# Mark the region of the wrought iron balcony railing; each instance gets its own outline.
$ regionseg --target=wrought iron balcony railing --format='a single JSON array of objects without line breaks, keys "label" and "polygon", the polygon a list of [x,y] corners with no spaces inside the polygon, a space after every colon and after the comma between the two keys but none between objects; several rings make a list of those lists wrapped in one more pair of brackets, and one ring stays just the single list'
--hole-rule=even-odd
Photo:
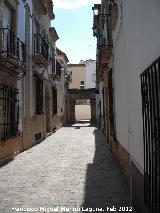
[{"label": "wrought iron balcony railing", "polygon": [[43,57],[47,62],[49,58],[49,46],[45,39],[39,34],[34,34],[34,51],[33,49],[34,53],[32,54],[37,55],[39,55]]},{"label": "wrought iron balcony railing", "polygon": [[54,66],[52,70],[52,72],[50,76],[52,79],[53,80],[60,80],[61,78],[61,72],[64,70],[62,66],[56,58],[56,67],[55,65],[55,61],[53,58],[54,64],[53,62]]},{"label": "wrought iron balcony railing", "polygon": [[21,65],[26,63],[26,47],[25,43],[22,42],[12,31],[7,28],[0,28],[0,58],[2,58],[13,59],[11,60]]}]

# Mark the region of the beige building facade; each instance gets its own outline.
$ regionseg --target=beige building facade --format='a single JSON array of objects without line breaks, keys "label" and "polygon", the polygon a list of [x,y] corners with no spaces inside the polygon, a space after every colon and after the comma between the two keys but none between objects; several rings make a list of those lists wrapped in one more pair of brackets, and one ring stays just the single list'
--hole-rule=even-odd
[{"label": "beige building facade", "polygon": [[68,73],[70,74],[71,78],[70,80],[69,89],[80,89],[80,86],[83,85],[84,85],[85,77],[85,64],[69,64],[68,67]]},{"label": "beige building facade", "polygon": [[[5,161],[11,158],[21,150],[23,137],[22,119],[23,95],[25,93],[19,91],[23,84],[23,80],[20,78],[25,74],[27,70],[26,63],[26,55],[25,32],[23,32],[23,36],[20,32],[20,21],[18,18],[18,13],[20,12],[21,2],[15,0],[11,0],[7,1],[1,0],[0,3],[0,163]],[[24,28],[21,26],[23,31]]]},{"label": "beige building facade", "polygon": [[71,80],[69,85],[69,89],[88,89],[95,88],[96,84],[96,61],[91,59],[87,60],[81,60],[79,64],[68,64],[68,73],[70,74]]},{"label": "beige building facade", "polygon": [[65,54],[56,48],[56,42],[59,38],[55,28],[51,26],[51,22],[55,17],[53,11],[53,4],[52,0],[18,0],[0,0],[0,118],[0,161],[3,162],[8,159],[14,157],[14,155],[31,147],[39,142],[62,126],[65,121],[65,102],[64,98],[66,90],[67,80],[66,76],[68,59]]}]

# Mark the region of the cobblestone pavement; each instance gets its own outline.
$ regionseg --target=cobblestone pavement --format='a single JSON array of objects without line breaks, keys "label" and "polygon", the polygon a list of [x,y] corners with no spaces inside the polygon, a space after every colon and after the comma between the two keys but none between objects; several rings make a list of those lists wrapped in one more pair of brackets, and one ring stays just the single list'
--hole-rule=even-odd
[{"label": "cobblestone pavement", "polygon": [[[93,208],[94,212],[98,212],[101,210],[96,208],[102,208],[103,212],[111,212],[106,207],[130,206],[129,197],[129,193],[123,176],[115,160],[110,151],[109,147],[102,134],[97,128],[89,126],[87,127],[88,124],[77,124],[71,127],[65,127],[59,130],[41,143],[26,151],[20,154],[10,163],[0,168],[0,213],[9,213],[18,211],[18,208],[25,208],[23,209],[19,209],[19,212],[28,207],[28,212],[49,212],[49,207],[51,212],[64,212],[83,212],[88,207]],[[81,211],[77,209],[81,207]],[[91,212],[90,208],[87,212]],[[118,209],[114,212],[118,212]]]}]

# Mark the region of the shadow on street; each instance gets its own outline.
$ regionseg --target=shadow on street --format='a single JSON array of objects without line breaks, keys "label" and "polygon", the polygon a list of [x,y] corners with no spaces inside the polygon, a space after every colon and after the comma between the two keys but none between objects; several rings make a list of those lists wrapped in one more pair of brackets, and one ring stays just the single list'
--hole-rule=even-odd
[{"label": "shadow on street", "polygon": [[107,212],[106,208],[115,206],[117,209],[116,213],[117,211],[119,213],[118,208],[124,206],[131,206],[130,204],[129,191],[126,184],[125,180],[115,160],[110,151],[110,147],[107,143],[104,137],[102,132],[98,129],[95,129],[93,133],[95,136],[95,154],[94,159],[92,164],[88,164],[87,166],[86,181],[85,189],[84,200],[82,207],[85,208],[96,208],[96,207],[105,209],[104,210],[104,212]]}]

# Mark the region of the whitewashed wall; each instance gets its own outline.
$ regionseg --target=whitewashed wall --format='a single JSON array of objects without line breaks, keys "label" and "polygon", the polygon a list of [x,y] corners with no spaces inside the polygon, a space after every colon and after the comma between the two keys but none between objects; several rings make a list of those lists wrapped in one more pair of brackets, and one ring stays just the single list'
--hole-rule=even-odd
[{"label": "whitewashed wall", "polygon": [[[120,0],[119,3],[119,18],[118,23],[116,29],[114,33],[114,74],[115,96],[115,104],[116,126],[117,136],[119,141],[131,154],[131,156],[136,165],[143,171],[143,140],[142,123],[141,100],[140,75],[146,67],[148,67],[160,54],[160,12],[160,0],[144,0],[124,1]],[[120,2],[122,2],[122,6],[120,8]]]}]

